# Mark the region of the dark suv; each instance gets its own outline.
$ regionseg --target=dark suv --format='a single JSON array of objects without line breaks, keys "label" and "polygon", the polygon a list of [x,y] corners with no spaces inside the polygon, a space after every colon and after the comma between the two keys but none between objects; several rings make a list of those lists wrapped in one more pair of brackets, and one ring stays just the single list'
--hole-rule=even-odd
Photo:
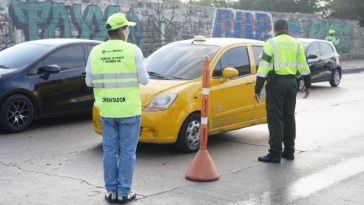
[{"label": "dark suv", "polygon": [[29,41],[12,46],[0,52],[0,128],[6,132],[19,132],[27,129],[34,119],[87,112],[91,112],[93,101],[92,90],[85,85],[85,67],[91,48],[101,42],[99,41],[76,39],[47,39],[45,40]]},{"label": "dark suv", "polygon": [[[308,65],[309,65],[312,77],[311,79],[313,83],[318,82],[328,81],[332,87],[337,87],[341,80],[342,75],[342,71],[339,58],[340,57],[332,43],[328,41],[324,40],[312,39],[299,38],[297,39],[304,47],[306,56]],[[304,88],[304,83],[299,73],[298,75],[298,89],[301,90]]]}]

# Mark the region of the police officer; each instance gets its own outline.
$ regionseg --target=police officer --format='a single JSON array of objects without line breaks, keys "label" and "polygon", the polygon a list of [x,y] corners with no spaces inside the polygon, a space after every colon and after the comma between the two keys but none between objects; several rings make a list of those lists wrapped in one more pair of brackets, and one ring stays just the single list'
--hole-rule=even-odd
[{"label": "police officer", "polygon": [[339,43],[340,43],[340,39],[336,36],[336,34],[335,30],[330,29],[328,33],[328,36],[324,39],[331,42],[335,47],[336,49]]},{"label": "police officer", "polygon": [[103,149],[104,153],[103,162],[105,187],[107,192],[105,195],[105,200],[111,203],[117,202],[122,203],[131,201],[136,198],[136,194],[131,191],[132,179],[135,162],[136,147],[138,142],[140,127],[141,104],[139,87],[139,83],[146,85],[149,81],[149,76],[145,68],[143,55],[139,47],[133,44],[127,42],[130,26],[135,26],[135,22],[129,22],[123,13],[117,13],[110,16],[107,20],[107,27],[109,38],[106,42],[96,46],[91,50],[86,69],[86,84],[94,89],[95,103],[100,112],[102,129],[103,129]]},{"label": "police officer", "polygon": [[[270,135],[269,140],[269,152],[266,156],[257,157],[259,161],[265,162],[280,163],[282,157],[289,160],[293,160],[294,158],[296,129],[295,131],[295,111],[297,88],[296,74],[298,70],[302,75],[305,83],[304,98],[307,98],[310,93],[311,82],[310,71],[307,64],[303,48],[296,39],[288,35],[288,23],[284,20],[278,20],[274,25],[275,37],[266,41],[264,46],[262,55],[257,73],[257,78],[255,90],[255,99],[259,104],[260,98],[260,94],[266,80],[267,80],[266,91],[266,105],[268,126]],[[282,140],[284,145],[284,150],[282,154]]]}]

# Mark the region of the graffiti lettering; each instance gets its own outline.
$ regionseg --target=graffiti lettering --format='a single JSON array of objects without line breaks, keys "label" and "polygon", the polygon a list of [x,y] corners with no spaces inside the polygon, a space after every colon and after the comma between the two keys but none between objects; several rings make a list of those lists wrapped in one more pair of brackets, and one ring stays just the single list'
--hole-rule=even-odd
[{"label": "graffiti lettering", "polygon": [[289,24],[290,34],[295,37],[300,37],[324,39],[329,29],[334,29],[340,39],[338,50],[344,56],[362,55],[363,46],[359,46],[363,39],[357,31],[358,22],[333,19],[323,19],[313,15],[290,14],[284,13],[274,13],[212,8],[178,4],[152,3],[138,1],[127,1],[111,0],[106,3],[101,1],[77,0],[70,1],[20,0],[2,0],[0,4],[0,50],[20,42],[45,38],[79,38],[101,40],[106,40],[108,36],[104,21],[112,14],[118,12],[123,12],[129,20],[137,23],[136,27],[130,28],[128,41],[137,44],[147,56],[160,47],[173,41],[192,38],[196,35],[204,35],[208,37],[227,37],[266,40],[273,36],[273,15],[275,19],[282,18],[287,20]]},{"label": "graffiti lettering", "polygon": [[[105,40],[107,37],[107,32],[105,26],[105,19],[112,14],[120,11],[120,6],[108,6],[105,10],[105,16],[98,5],[88,5],[82,15],[81,4],[74,4],[68,7],[64,3],[42,2],[25,2],[18,0],[11,0],[10,3],[9,12],[18,30],[23,30],[25,36],[25,40],[33,40],[43,38],[64,37],[66,38],[71,37],[75,37],[100,40]],[[72,35],[72,22],[79,31],[77,35]]]},{"label": "graffiti lettering", "polygon": [[301,24],[299,20],[297,19],[292,19],[288,20],[288,22],[290,34],[291,35],[294,37],[301,37]]},{"label": "graffiti lettering", "polygon": [[16,26],[24,31],[25,35],[25,40],[32,40],[39,39],[39,33],[40,27],[44,27],[47,23],[49,15],[51,8],[51,2],[45,2],[41,3],[33,2],[26,3],[16,0],[12,0],[10,4],[9,12]]},{"label": "graffiti lettering", "polygon": [[67,37],[71,37],[71,25],[70,20],[68,16],[67,11],[64,4],[58,3],[54,3],[52,6],[52,15],[49,20],[48,26],[45,29],[43,34],[43,38],[51,38],[55,37],[55,32],[57,28],[57,27],[61,26],[61,28],[62,34],[58,34],[57,36]]},{"label": "graffiti lettering", "polygon": [[244,38],[260,40],[265,40],[272,37],[272,18],[270,14],[265,12],[257,12],[243,11],[237,10],[234,15],[233,10],[217,9],[216,11],[216,15],[213,27],[212,37],[225,37]]}]

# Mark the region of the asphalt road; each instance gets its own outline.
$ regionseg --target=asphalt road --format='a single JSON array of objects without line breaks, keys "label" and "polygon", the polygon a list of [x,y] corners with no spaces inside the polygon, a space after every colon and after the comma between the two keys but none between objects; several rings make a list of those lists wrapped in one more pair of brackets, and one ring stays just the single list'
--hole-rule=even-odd
[{"label": "asphalt road", "polygon": [[[261,125],[213,136],[209,140],[209,151],[221,175],[217,182],[198,183],[185,180],[184,175],[195,154],[182,154],[177,152],[172,145],[161,145],[141,144],[138,148],[136,169],[134,175],[134,189],[138,195],[138,200],[132,204],[156,205],[169,204],[226,204],[230,205],[251,204],[363,204],[364,176],[364,129],[362,117],[364,113],[364,73],[345,74],[339,88],[331,88],[328,83],[314,84],[310,98],[302,100],[302,94],[298,95],[296,114],[297,128],[297,153],[294,162],[284,160],[278,165],[264,164],[257,161],[257,156],[265,154],[267,150],[268,131],[266,125]],[[79,116],[38,121],[26,132],[11,135],[0,133],[0,204],[8,205],[19,204],[106,204],[103,199],[102,153],[101,138],[92,131],[90,116]]]}]

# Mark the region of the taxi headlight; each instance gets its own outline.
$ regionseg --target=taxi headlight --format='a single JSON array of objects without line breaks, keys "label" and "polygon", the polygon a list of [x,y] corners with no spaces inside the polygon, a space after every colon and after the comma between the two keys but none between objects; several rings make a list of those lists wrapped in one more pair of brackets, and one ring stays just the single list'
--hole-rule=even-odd
[{"label": "taxi headlight", "polygon": [[175,100],[177,96],[177,94],[162,94],[164,95],[160,95],[153,99],[148,106],[143,109],[143,111],[149,112],[158,111],[162,111],[168,109]]}]

